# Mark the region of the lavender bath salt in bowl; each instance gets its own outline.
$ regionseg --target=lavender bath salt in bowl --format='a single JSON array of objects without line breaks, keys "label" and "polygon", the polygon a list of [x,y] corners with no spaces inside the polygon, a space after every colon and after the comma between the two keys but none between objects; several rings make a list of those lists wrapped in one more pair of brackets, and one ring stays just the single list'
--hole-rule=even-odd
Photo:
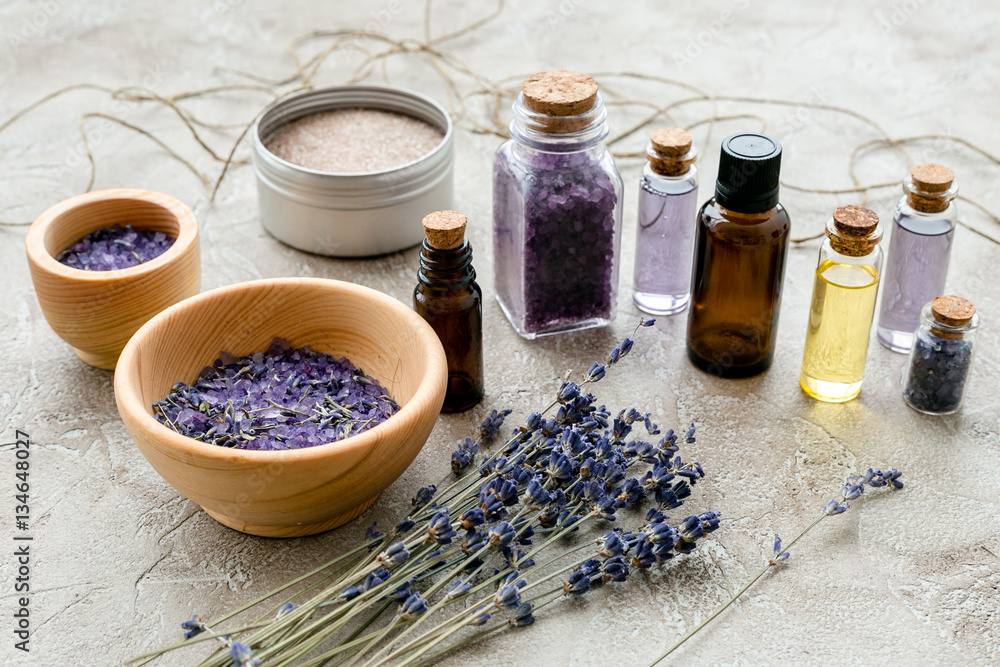
[{"label": "lavender bath salt in bowl", "polygon": [[[408,467],[428,437],[441,411],[448,375],[443,347],[431,327],[407,305],[369,288],[332,280],[297,278],[257,280],[203,292],[160,313],[137,332],[123,351],[114,379],[116,401],[125,426],[148,462],[177,491],[197,503],[223,525],[255,535],[280,537],[311,535],[343,524],[362,513]],[[331,357],[339,366],[334,374],[328,366],[300,382],[292,393],[272,386],[253,398],[252,411],[271,398],[282,407],[256,421],[238,407],[229,389],[237,389],[232,378],[242,367],[266,376],[268,363],[280,372],[274,380],[294,384],[307,355],[326,355],[318,365],[328,365]],[[181,433],[158,419],[159,410],[153,404],[163,400],[180,384],[198,386],[199,379],[208,380],[197,409],[167,415],[196,426],[191,435],[206,434],[214,426],[211,442]],[[235,447],[236,434],[261,434],[277,423],[293,425],[318,415],[314,434],[312,426],[292,431],[292,441],[274,443],[263,449]],[[349,383],[341,382],[346,362],[380,387],[377,394],[360,395]],[[380,411],[392,413],[384,421],[357,427]],[[354,385],[369,381],[351,371]],[[301,382],[316,382],[307,394],[301,388]],[[227,403],[239,408],[239,425]],[[232,437],[219,441],[219,427]],[[285,340],[274,349],[276,335]]]},{"label": "lavender bath salt in bowl", "polygon": [[431,211],[452,209],[453,189],[453,128],[448,112],[432,99],[406,89],[376,85],[343,85],[310,90],[279,100],[264,110],[253,128],[253,163],[256,176],[261,223],[273,237],[297,249],[328,256],[357,257],[381,255],[414,246],[424,238],[421,226],[415,223]]},{"label": "lavender bath salt in bowl", "polygon": [[78,357],[93,366],[111,371],[127,341],[145,322],[165,308],[199,292],[201,273],[199,237],[195,216],[185,204],[164,194],[138,189],[113,189],[82,194],[54,205],[37,218],[26,235],[25,246],[34,289],[43,314],[55,333],[72,346]]}]

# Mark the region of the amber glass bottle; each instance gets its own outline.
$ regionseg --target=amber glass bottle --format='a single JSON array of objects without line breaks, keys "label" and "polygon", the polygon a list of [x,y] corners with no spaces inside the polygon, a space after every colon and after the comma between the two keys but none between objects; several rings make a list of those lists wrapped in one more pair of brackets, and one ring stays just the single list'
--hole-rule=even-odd
[{"label": "amber glass bottle", "polygon": [[481,401],[484,395],[482,335],[482,292],[475,280],[476,274],[472,264],[472,247],[465,238],[466,216],[453,211],[440,211],[426,216],[423,221],[425,235],[420,254],[419,282],[414,291],[414,308],[431,326],[439,336],[446,354],[448,369],[448,385],[442,412],[457,412],[469,409]]},{"label": "amber glass bottle", "polygon": [[778,201],[781,148],[777,141],[763,135],[746,133],[729,136],[723,141],[715,196],[706,202],[700,210],[695,243],[691,306],[688,323],[687,354],[697,367],[714,375],[731,378],[752,376],[766,370],[772,363],[790,227],[790,218]]}]

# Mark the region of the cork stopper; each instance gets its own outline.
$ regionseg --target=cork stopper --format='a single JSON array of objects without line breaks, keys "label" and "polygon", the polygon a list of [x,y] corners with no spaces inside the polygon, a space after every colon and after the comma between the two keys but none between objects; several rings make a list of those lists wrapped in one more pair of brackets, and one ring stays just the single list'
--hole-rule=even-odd
[{"label": "cork stopper", "polygon": [[936,297],[931,303],[931,311],[935,320],[947,326],[954,327],[959,327],[969,324],[976,312],[976,308],[971,302],[959,296],[949,295]]},{"label": "cork stopper", "polygon": [[954,172],[947,167],[936,164],[927,164],[917,166],[911,169],[910,175],[913,183],[916,188],[926,193],[935,194],[939,194],[945,192],[950,189],[954,180]]},{"label": "cork stopper", "polygon": [[445,210],[432,213],[424,217],[422,222],[428,244],[433,248],[441,250],[455,249],[463,245],[467,223],[467,216],[455,211]]},{"label": "cork stopper", "polygon": [[836,208],[827,227],[827,235],[834,250],[843,255],[857,257],[868,255],[881,240],[882,232],[878,225],[879,219],[876,213],[864,207],[853,205]]},{"label": "cork stopper", "polygon": [[847,236],[854,237],[866,237],[877,227],[879,219],[876,213],[864,207],[853,205],[836,208],[833,214],[835,228]]},{"label": "cork stopper", "polygon": [[954,182],[954,172],[950,169],[941,165],[933,164],[915,166],[910,173],[910,177],[904,182],[903,187],[909,206],[918,212],[929,213],[938,213],[946,210],[958,192]]},{"label": "cork stopper", "polygon": [[535,112],[551,116],[570,116],[582,114],[594,106],[599,86],[592,77],[578,72],[563,70],[551,70],[529,76],[522,84],[522,91],[525,104]]},{"label": "cork stopper", "polygon": [[688,172],[691,164],[697,159],[697,152],[692,143],[692,138],[687,131],[677,128],[661,128],[652,133],[646,151],[646,156],[652,170],[656,173],[667,176],[679,176]]},{"label": "cork stopper", "polygon": [[670,157],[675,158],[683,156],[690,151],[692,144],[692,139],[690,134],[685,130],[678,128],[661,128],[652,133],[650,140],[654,150],[663,157]]}]

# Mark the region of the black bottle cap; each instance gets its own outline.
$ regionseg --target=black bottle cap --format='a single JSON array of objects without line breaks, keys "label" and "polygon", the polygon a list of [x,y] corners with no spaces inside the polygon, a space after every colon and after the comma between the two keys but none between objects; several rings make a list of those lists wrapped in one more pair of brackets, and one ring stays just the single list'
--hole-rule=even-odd
[{"label": "black bottle cap", "polygon": [[778,202],[781,147],[778,141],[764,135],[751,133],[738,133],[728,137],[722,142],[718,176],[715,193],[716,201],[725,208],[741,213],[759,213],[773,208]]}]

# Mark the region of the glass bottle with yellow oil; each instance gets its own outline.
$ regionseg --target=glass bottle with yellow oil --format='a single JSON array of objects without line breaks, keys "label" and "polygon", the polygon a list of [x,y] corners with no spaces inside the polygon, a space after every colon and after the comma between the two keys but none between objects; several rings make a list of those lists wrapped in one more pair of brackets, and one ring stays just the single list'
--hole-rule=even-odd
[{"label": "glass bottle with yellow oil", "polygon": [[861,389],[883,258],[879,243],[883,234],[877,215],[869,209],[858,206],[844,206],[836,209],[827,224],[826,237],[821,248],[816,272],[800,380],[802,389],[812,397],[827,402],[844,402],[857,397]]}]

